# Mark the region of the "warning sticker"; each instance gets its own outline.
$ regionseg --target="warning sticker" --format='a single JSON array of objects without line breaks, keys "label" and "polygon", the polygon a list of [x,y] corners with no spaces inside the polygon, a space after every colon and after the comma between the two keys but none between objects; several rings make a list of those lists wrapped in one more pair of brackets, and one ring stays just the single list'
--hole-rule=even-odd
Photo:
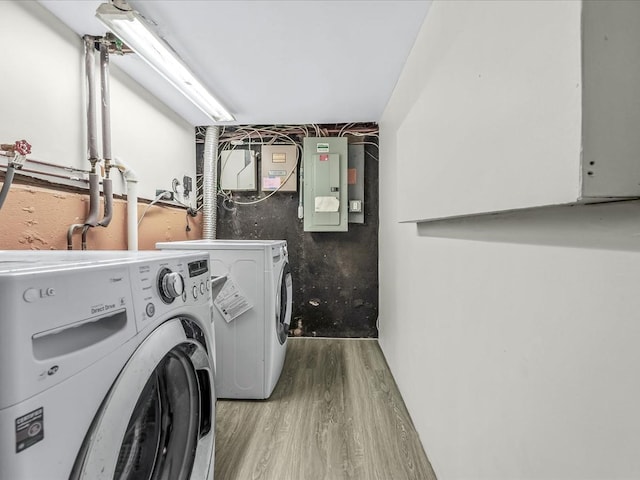
[{"label": "warning sticker", "polygon": [[351,185],[355,185],[357,182],[357,169],[353,168],[349,168],[348,171],[348,184]]},{"label": "warning sticker", "polygon": [[248,299],[240,290],[236,284],[232,280],[228,278],[224,286],[215,299],[214,304],[225,320],[228,323],[252,308],[253,306]]},{"label": "warning sticker", "polygon": [[20,417],[15,420],[16,438],[16,454],[28,448],[38,442],[44,439],[44,427],[43,408],[41,407]]},{"label": "warning sticker", "polygon": [[279,177],[263,177],[262,188],[265,189],[276,189],[280,187],[281,183],[281,178]]}]

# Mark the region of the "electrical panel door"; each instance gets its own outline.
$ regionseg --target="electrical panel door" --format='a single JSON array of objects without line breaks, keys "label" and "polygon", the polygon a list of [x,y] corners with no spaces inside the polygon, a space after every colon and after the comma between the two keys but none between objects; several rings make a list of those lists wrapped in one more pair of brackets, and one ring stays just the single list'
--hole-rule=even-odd
[{"label": "electrical panel door", "polygon": [[348,151],[346,138],[317,137],[305,138],[303,142],[304,150],[304,231],[348,231],[348,212],[347,203],[348,199],[347,174]]},{"label": "electrical panel door", "polygon": [[224,150],[221,152],[220,167],[220,185],[223,190],[244,191],[256,191],[256,156],[254,151],[250,150],[236,149],[238,150]]},{"label": "electrical panel door", "polygon": [[272,191],[277,190],[283,192],[295,192],[297,189],[297,177],[298,147],[295,145],[263,145],[261,153],[261,189],[264,191]]}]

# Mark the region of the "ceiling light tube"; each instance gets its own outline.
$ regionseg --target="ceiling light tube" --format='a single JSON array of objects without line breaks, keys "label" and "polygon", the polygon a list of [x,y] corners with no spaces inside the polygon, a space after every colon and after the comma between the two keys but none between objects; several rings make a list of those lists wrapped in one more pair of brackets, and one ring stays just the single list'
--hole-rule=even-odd
[{"label": "ceiling light tube", "polygon": [[132,9],[126,10],[121,9],[109,3],[99,5],[95,16],[113,33],[200,109],[215,121],[234,121],[233,117],[195,76],[183,62],[161,38],[155,34],[140,15]]}]

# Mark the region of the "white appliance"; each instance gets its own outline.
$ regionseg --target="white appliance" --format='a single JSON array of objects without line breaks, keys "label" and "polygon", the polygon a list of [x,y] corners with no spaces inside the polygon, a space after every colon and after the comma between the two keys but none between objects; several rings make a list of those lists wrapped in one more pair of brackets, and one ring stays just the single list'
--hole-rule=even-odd
[{"label": "white appliance", "polygon": [[243,399],[264,399],[270,396],[280,376],[285,359],[287,339],[292,309],[292,284],[286,240],[198,240],[194,241],[156,243],[156,248],[167,249],[204,250],[210,253],[211,271],[214,276],[227,276],[226,284],[214,300],[213,316],[216,335],[216,361],[217,369],[215,381],[218,398]]},{"label": "white appliance", "polygon": [[150,479],[212,480],[215,437],[214,342],[211,326],[211,282],[207,255],[194,252],[65,252],[0,251],[0,458],[0,478],[13,480]]}]

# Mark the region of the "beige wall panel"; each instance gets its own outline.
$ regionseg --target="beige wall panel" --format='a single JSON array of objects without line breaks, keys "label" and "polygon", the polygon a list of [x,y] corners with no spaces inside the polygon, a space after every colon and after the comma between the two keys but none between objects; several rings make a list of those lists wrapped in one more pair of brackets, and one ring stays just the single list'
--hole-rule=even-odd
[{"label": "beige wall panel", "polygon": [[[88,196],[85,194],[61,191],[25,185],[13,185],[0,213],[0,249],[33,249],[37,250],[56,249],[66,249],[66,237],[68,228],[71,224],[83,222],[88,210]],[[154,249],[156,241],[164,241],[198,239],[202,237],[202,229],[201,214],[194,218],[189,217],[190,232],[186,232],[187,218],[185,209],[154,205],[147,211],[139,230],[139,250]],[[126,213],[127,201],[117,198],[114,202],[114,216],[110,225],[105,228],[98,227],[90,230],[87,237],[88,249],[94,250],[119,249],[127,249]],[[74,247],[80,249],[81,234],[77,233],[74,237]],[[147,205],[142,203],[138,207],[138,215],[142,214]]]}]

